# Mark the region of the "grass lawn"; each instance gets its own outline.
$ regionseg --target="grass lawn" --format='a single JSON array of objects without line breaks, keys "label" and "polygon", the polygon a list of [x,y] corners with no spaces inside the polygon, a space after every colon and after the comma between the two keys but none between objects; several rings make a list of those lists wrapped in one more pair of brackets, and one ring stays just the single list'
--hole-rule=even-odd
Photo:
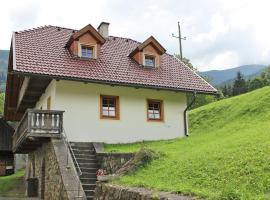
[{"label": "grass lawn", "polygon": [[105,145],[106,151],[123,152],[131,152],[136,151],[143,146],[147,147],[162,153],[159,159],[153,161],[144,167],[120,179],[118,183],[131,186],[139,186],[172,192],[189,194],[210,199],[270,199],[270,87],[266,87],[250,93],[216,102],[194,110],[189,113],[189,119],[191,135],[186,138],[167,141],[146,142],[133,144],[111,145]]},{"label": "grass lawn", "polygon": [[13,175],[0,177],[0,196],[3,197],[24,197],[25,190],[24,189],[24,181],[23,183],[24,171],[22,170],[20,171],[19,171],[14,174]]},{"label": "grass lawn", "polygon": [[4,97],[5,99],[4,95],[5,94],[0,92],[0,116],[3,112],[4,102]]}]

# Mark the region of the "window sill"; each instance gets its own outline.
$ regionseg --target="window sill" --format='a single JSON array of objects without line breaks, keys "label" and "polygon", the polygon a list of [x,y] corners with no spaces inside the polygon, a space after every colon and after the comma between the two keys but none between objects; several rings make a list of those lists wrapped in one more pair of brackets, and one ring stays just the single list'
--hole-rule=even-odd
[{"label": "window sill", "polygon": [[148,117],[147,122],[164,122],[164,119],[149,119]]},{"label": "window sill", "polygon": [[104,119],[113,120],[119,120],[121,118],[119,117],[114,117],[104,116],[100,116],[100,119]]}]

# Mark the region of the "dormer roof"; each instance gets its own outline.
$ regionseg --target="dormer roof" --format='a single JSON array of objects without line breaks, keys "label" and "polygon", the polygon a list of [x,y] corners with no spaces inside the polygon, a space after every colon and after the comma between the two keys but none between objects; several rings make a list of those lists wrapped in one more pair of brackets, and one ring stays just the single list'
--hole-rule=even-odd
[{"label": "dormer roof", "polygon": [[102,43],[103,45],[106,41],[98,31],[90,24],[88,24],[88,25],[78,31],[73,31],[73,33],[68,41],[66,46],[70,46],[71,45],[73,41],[77,40],[82,36],[87,33],[89,33],[96,39],[98,43],[102,45]]},{"label": "dormer roof", "polygon": [[144,42],[140,44],[131,52],[129,56],[131,56],[131,57],[137,53],[137,52],[141,51],[147,46],[151,44],[161,56],[163,54],[167,51],[166,50],[153,36],[150,36],[149,38],[144,41]]}]

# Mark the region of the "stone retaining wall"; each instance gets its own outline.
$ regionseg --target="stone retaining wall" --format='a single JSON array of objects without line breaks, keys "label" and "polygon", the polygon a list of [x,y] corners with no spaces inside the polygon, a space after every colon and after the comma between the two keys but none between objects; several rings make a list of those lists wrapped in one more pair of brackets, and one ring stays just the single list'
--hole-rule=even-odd
[{"label": "stone retaining wall", "polygon": [[[38,178],[38,195],[40,199],[44,192],[44,199],[56,200],[60,199],[65,200],[78,198],[78,184],[80,184],[73,162],[70,156],[69,151],[62,139],[52,139],[51,141],[42,144],[42,146],[28,155],[28,161],[26,171],[26,179],[31,178]],[[81,185],[80,186],[80,193],[81,199],[86,199],[86,198]],[[67,159],[69,160],[67,163]]]},{"label": "stone retaining wall", "polygon": [[130,200],[134,199],[139,200],[190,200],[194,199],[188,196],[184,196],[173,194],[168,193],[149,190],[142,188],[133,188],[106,183],[98,182],[96,187],[95,192],[94,200]]},{"label": "stone retaining wall", "polygon": [[133,158],[135,154],[133,153],[96,153],[97,159],[101,169],[106,170],[107,174],[113,174],[118,170],[128,161],[132,158]]}]

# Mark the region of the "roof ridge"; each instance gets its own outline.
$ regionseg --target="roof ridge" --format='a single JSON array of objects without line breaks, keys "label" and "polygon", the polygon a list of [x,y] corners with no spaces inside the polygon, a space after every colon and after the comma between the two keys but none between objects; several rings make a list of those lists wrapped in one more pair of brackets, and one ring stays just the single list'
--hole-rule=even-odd
[{"label": "roof ridge", "polygon": [[78,30],[74,29],[58,26],[52,25],[42,25],[44,26],[40,26],[29,29],[25,29],[20,31],[13,31],[16,33],[21,34],[19,33],[24,33],[32,31],[34,31],[47,28],[51,28],[51,27],[64,29],[73,31],[77,31]]},{"label": "roof ridge", "polygon": [[36,27],[34,28],[26,29],[19,31],[15,31],[15,33],[23,33],[33,31],[40,29],[42,29],[52,27],[51,25],[45,25],[43,26]]},{"label": "roof ridge", "polygon": [[142,43],[134,39],[124,37],[118,36],[111,36],[110,34],[109,38],[117,38],[126,40],[130,40],[137,43],[141,44]]}]

